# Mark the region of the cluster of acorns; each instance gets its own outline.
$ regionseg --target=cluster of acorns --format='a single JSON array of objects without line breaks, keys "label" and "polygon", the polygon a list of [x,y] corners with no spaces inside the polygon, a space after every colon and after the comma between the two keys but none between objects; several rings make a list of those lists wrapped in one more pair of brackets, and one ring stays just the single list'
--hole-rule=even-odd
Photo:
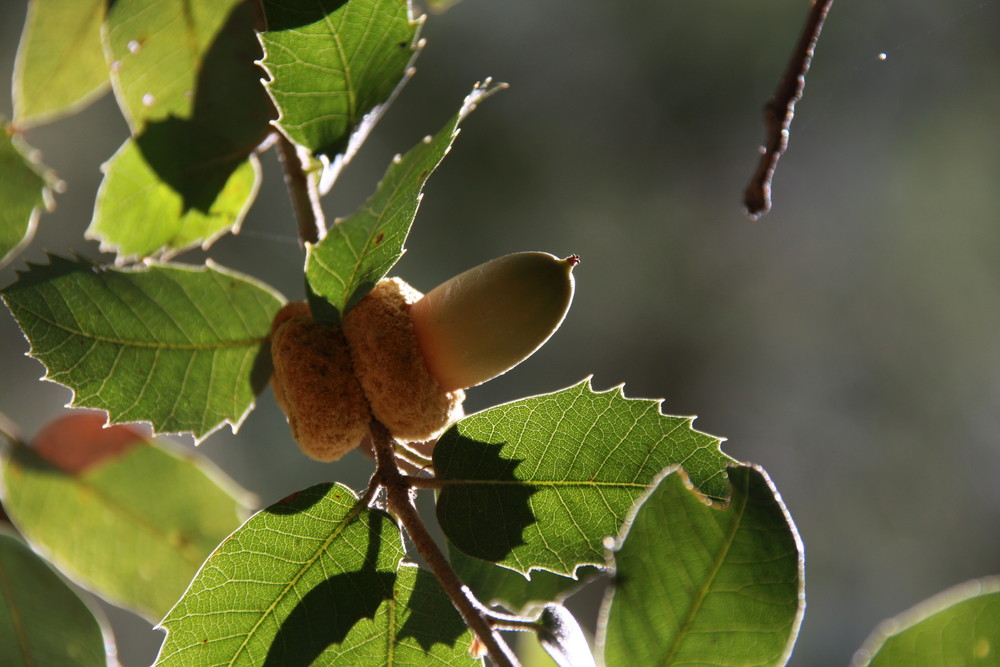
[{"label": "cluster of acorns", "polygon": [[342,328],[315,322],[305,301],[288,303],[277,314],[272,324],[271,345],[274,371],[271,382],[277,401],[286,415],[294,437],[305,454],[319,461],[335,461],[361,443],[374,417],[398,440],[409,442],[430,441],[462,415],[463,390],[499,376],[531,355],[561,325],[574,293],[573,267],[580,261],[576,255],[561,259],[544,252],[524,252],[503,256],[462,273],[424,295],[397,278],[384,279],[345,315]]}]

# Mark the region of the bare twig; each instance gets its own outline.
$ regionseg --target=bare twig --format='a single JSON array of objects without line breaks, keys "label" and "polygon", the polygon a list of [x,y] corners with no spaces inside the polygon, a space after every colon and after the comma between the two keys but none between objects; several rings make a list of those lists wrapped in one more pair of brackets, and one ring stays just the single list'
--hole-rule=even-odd
[{"label": "bare twig", "polygon": [[764,108],[764,118],[767,137],[765,145],[761,147],[761,156],[756,170],[744,194],[744,201],[749,217],[757,219],[771,208],[771,183],[779,158],[788,145],[789,131],[794,114],[794,107],[803,94],[806,77],[823,24],[833,0],[812,0],[811,11],[798,43],[774,95]]},{"label": "bare twig", "polygon": [[513,652],[493,626],[484,612],[485,608],[460,580],[430,534],[413,504],[411,484],[414,478],[401,475],[395,464],[392,437],[380,422],[373,420],[371,430],[377,467],[376,475],[386,492],[386,498],[389,510],[400,522],[416,548],[438,580],[465,622],[475,634],[496,667],[515,667],[519,664]]},{"label": "bare twig", "polygon": [[306,173],[301,159],[294,144],[282,134],[278,133],[277,146],[280,160],[284,173],[284,177],[298,225],[299,235],[301,243],[316,243],[325,235],[326,229],[325,218],[321,207],[317,179]]}]

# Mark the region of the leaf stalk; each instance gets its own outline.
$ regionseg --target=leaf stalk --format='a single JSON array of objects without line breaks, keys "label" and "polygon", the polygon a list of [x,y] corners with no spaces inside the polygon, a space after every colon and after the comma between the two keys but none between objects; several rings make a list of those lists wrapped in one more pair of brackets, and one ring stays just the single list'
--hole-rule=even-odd
[{"label": "leaf stalk", "polygon": [[384,425],[373,419],[371,429],[377,469],[374,478],[385,489],[388,509],[400,522],[416,548],[438,580],[467,625],[475,634],[493,663],[498,667],[518,667],[519,661],[489,619],[485,608],[475,597],[471,590],[463,584],[427,529],[413,502],[413,477],[401,475],[395,463],[393,439]]}]

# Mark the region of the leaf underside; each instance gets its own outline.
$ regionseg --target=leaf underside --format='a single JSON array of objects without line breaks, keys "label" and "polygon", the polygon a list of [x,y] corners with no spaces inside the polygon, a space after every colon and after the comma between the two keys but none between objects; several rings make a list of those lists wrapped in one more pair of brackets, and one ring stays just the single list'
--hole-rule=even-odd
[{"label": "leaf underside", "polygon": [[266,344],[272,318],[282,303],[281,298],[263,285],[210,263],[205,267],[159,264],[123,270],[100,268],[85,261],[52,257],[49,265],[29,265],[17,282],[0,292],[31,345],[30,354],[46,365],[46,378],[74,390],[72,405],[106,410],[112,423],[149,421],[158,433],[192,433],[199,442],[226,422],[237,428],[252,407],[256,396],[266,385],[270,367]]},{"label": "leaf underside", "polygon": [[[25,537],[63,572],[93,592],[154,622],[159,620],[179,598],[207,555],[238,525],[245,506],[217,481],[218,474],[192,453],[180,457],[127,426],[105,428],[102,414],[75,412],[47,426],[36,438],[33,447],[16,447],[3,467],[4,507]],[[66,520],[66,508],[72,508],[72,520]]]},{"label": "leaf underside", "polygon": [[442,485],[436,513],[447,538],[465,553],[525,573],[537,568],[571,576],[580,565],[604,566],[604,537],[617,535],[635,501],[646,492],[659,473],[668,466],[683,465],[696,489],[707,498],[725,501],[729,493],[725,467],[734,461],[719,450],[720,439],[692,429],[692,418],[661,415],[659,401],[624,398],[619,387],[605,392],[593,392],[588,379],[571,388],[498,406],[463,419],[443,434],[434,451],[435,472]]},{"label": "leaf underside", "polygon": [[404,555],[400,532],[386,514],[360,506],[354,492],[341,484],[321,484],[297,493],[253,516],[212,554],[188,590],[161,625],[169,631],[157,665],[219,664],[276,665],[377,665],[422,664],[432,660],[446,664],[470,664],[466,650],[472,638],[433,577],[401,562]]},{"label": "leaf underside", "polygon": [[798,631],[804,605],[801,549],[792,523],[763,470],[749,466],[729,468],[733,497],[725,509],[708,507],[690,492],[681,473],[668,474],[638,507],[615,556],[616,574],[601,615],[603,620],[599,638],[607,664],[661,665],[690,664],[710,657],[715,665],[782,665],[786,661]]},{"label": "leaf underside", "polygon": [[1000,577],[990,577],[961,584],[927,600],[901,615],[880,625],[857,654],[853,663],[853,667],[929,667],[946,664],[963,665],[995,665],[1000,655]]},{"label": "leaf underside", "polygon": [[107,41],[115,93],[134,134],[107,164],[93,219],[86,235],[101,242],[102,250],[117,252],[120,259],[165,258],[197,245],[206,247],[227,231],[236,233],[257,191],[260,175],[254,152],[267,135],[276,112],[260,81],[263,72],[255,63],[261,52],[254,30],[258,10],[252,1],[197,2],[170,0],[150,4],[142,0],[118,0],[110,7],[107,22]]},{"label": "leaf underside", "polygon": [[101,42],[101,28],[105,15],[106,0],[32,0],[28,5],[28,15],[16,58],[13,80],[14,123],[21,129],[46,123],[78,110],[105,92],[109,83],[109,72]]},{"label": "leaf underside", "polygon": [[[260,37],[264,50],[263,65],[271,79],[266,86],[281,114],[276,123],[288,137],[314,154],[334,161],[337,155],[349,152],[352,132],[362,124],[366,115],[375,116],[397,88],[416,52],[419,21],[412,20],[409,0],[323,0],[307,3],[290,3],[279,0],[263,0],[267,28]],[[360,128],[362,136],[370,128]]]},{"label": "leaf underside", "polygon": [[49,667],[102,667],[106,664],[104,630],[89,608],[71,588],[51,570],[44,560],[13,535],[0,531],[0,641],[5,665],[45,665]]},{"label": "leaf underside", "polygon": [[417,211],[425,182],[447,154],[458,132],[459,125],[478,103],[500,88],[487,82],[476,86],[465,99],[461,109],[433,138],[429,137],[391,164],[373,195],[354,214],[338,222],[319,243],[308,247],[306,273],[312,292],[330,304],[333,312],[321,318],[330,309],[314,308],[317,317],[337,325],[344,314],[367,294],[380,279],[384,277],[403,254],[404,244]]},{"label": "leaf underside", "polygon": [[24,148],[10,133],[7,124],[0,122],[0,268],[8,263],[30,240],[34,233],[38,218],[45,206],[48,195],[46,180],[23,153]]}]

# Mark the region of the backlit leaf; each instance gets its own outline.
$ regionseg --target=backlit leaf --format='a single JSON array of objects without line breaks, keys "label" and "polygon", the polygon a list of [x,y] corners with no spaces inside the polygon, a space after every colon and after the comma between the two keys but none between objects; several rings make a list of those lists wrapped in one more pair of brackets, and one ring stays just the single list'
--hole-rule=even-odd
[{"label": "backlit leaf", "polygon": [[53,257],[50,265],[29,265],[17,282],[0,292],[31,345],[30,354],[46,365],[46,378],[69,387],[74,393],[72,406],[105,409],[113,423],[149,421],[158,433],[191,432],[199,442],[226,422],[237,428],[253,406],[256,394],[266,385],[270,364],[266,346],[272,317],[281,305],[281,298],[266,286],[210,263],[203,267],[155,264],[119,270],[95,266],[85,261]]},{"label": "backlit leaf", "polygon": [[718,501],[729,497],[725,466],[733,461],[719,450],[720,439],[692,429],[693,418],[661,415],[659,400],[626,399],[619,388],[595,393],[586,379],[575,386],[554,393],[516,401],[469,416],[446,431],[434,450],[434,468],[443,485],[437,504],[438,520],[450,541],[467,554],[526,573],[535,567],[570,576],[580,565],[605,565],[604,537],[617,535],[635,501],[644,494],[665,467],[682,464],[701,493]]},{"label": "backlit leaf", "polygon": [[154,256],[168,258],[182,251],[199,245],[206,248],[226,232],[237,232],[256,194],[260,181],[260,166],[255,156],[237,156],[233,159],[212,159],[216,152],[211,136],[200,135],[181,124],[167,121],[148,128],[145,134],[137,140],[129,139],[104,166],[105,177],[99,190],[93,219],[86,233],[87,238],[101,241],[101,250],[116,253],[124,260]]},{"label": "backlit leaf", "polygon": [[397,569],[404,554],[400,532],[388,516],[359,504],[354,492],[341,484],[321,484],[297,493],[254,515],[210,556],[183,597],[161,623],[168,633],[156,665],[296,665],[325,664],[327,648],[348,641],[353,628],[364,619],[373,619],[384,601],[396,599]]},{"label": "backlit leaf", "polygon": [[345,667],[393,667],[407,665],[480,665],[481,661],[470,656],[469,648],[472,643],[472,635],[433,575],[410,564],[402,563],[398,571],[392,599],[383,602],[372,619],[363,619],[354,626],[343,642],[324,651],[313,664],[318,665],[337,665]]},{"label": "backlit leaf", "polygon": [[49,667],[103,667],[106,663],[104,629],[89,607],[39,556],[13,535],[0,531],[0,654],[6,667],[31,667],[42,665]]},{"label": "backlit leaf", "polygon": [[40,215],[50,198],[45,178],[23,153],[24,147],[12,134],[6,123],[0,122],[0,267],[9,262],[32,238]]},{"label": "backlit leaf", "polygon": [[599,641],[607,665],[679,665],[710,662],[715,665],[783,665],[791,651],[804,610],[802,550],[791,520],[765,473],[757,467],[745,466],[729,468],[733,498],[724,510],[710,507],[688,489],[683,473],[668,474],[639,506],[619,540],[614,581],[603,610]]},{"label": "backlit leaf", "polygon": [[152,441],[128,425],[104,428],[104,417],[96,412],[71,414],[46,426],[36,437],[32,447],[16,446],[3,466],[4,507],[25,537],[68,577],[102,597],[154,621],[159,620],[180,597],[206,557],[230,533],[238,527],[246,506],[228,491],[232,484],[222,485],[218,473],[192,452],[182,455]]},{"label": "backlit leaf", "polygon": [[981,666],[996,665],[1000,659],[1000,577],[990,577],[961,584],[929,599],[897,617],[882,623],[855,656],[854,667],[935,667],[941,665]]},{"label": "backlit leaf", "polygon": [[109,74],[101,41],[101,31],[107,0],[31,0],[28,4],[27,18],[16,58],[13,82],[14,123],[21,129],[47,122],[83,107],[104,92],[109,82]]},{"label": "backlit leaf", "polygon": [[198,244],[205,248],[226,231],[236,232],[257,191],[260,170],[253,152],[267,135],[276,112],[260,81],[264,72],[253,62],[260,57],[260,46],[253,30],[259,14],[255,1],[166,0],[150,4],[142,0],[119,0],[109,9],[108,34],[116,92],[130,122],[134,135],[105,166],[105,175],[87,237],[101,241],[102,249],[117,252],[122,258],[167,257]]},{"label": "backlit leaf", "polygon": [[263,64],[271,79],[267,87],[280,113],[277,124],[289,138],[329,162],[348,161],[382,112],[403,78],[417,50],[419,21],[413,19],[410,0],[318,0],[307,3],[295,3],[282,0],[262,0],[268,29],[260,35],[265,54]]},{"label": "backlit leaf", "polygon": [[[433,138],[429,137],[403,156],[393,161],[375,192],[354,214],[334,225],[324,239],[317,244],[308,246],[306,274],[313,292],[327,300],[337,312],[329,316],[330,323],[339,323],[340,318],[383,278],[403,254],[403,247],[421,198],[423,185],[448,152],[458,132],[458,126],[479,102],[504,86],[491,85],[489,81],[476,87],[465,99],[461,109]],[[324,309],[313,309],[322,314]]]}]

